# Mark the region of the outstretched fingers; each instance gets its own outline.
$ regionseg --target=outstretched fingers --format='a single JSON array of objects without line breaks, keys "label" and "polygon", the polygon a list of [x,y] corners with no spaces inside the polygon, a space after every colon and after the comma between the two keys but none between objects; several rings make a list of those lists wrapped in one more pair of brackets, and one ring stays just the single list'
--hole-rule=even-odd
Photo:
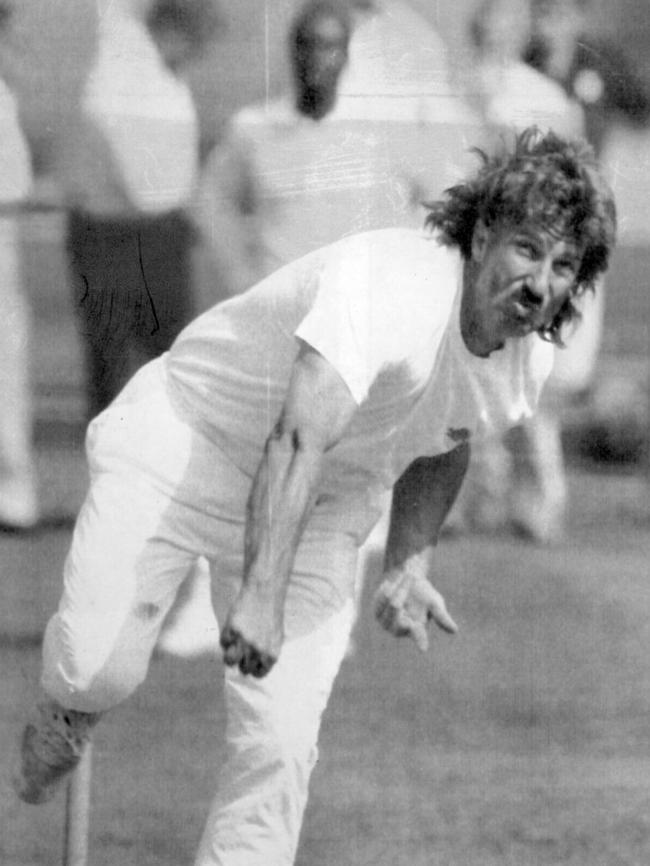
[{"label": "outstretched fingers", "polygon": [[441,629],[450,634],[455,634],[458,630],[458,626],[449,613],[443,596],[434,588],[430,586],[431,596],[427,605],[427,620],[433,620]]},{"label": "outstretched fingers", "polygon": [[420,622],[413,622],[410,631],[410,635],[419,650],[424,653],[428,650],[429,644],[429,639],[427,631],[427,624]]},{"label": "outstretched fingers", "polygon": [[458,631],[458,626],[448,612],[443,596],[425,579],[414,580],[405,575],[383,583],[378,592],[375,601],[375,614],[381,626],[396,637],[411,637],[419,649],[424,652],[428,649],[429,643],[428,629],[432,621],[446,633],[453,634]]}]

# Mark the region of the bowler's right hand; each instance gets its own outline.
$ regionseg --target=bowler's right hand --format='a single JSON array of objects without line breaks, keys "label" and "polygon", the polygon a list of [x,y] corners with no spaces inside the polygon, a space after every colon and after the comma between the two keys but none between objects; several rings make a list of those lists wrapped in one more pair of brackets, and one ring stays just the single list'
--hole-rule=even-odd
[{"label": "bowler's right hand", "polygon": [[223,650],[223,661],[228,666],[238,666],[241,672],[259,678],[266,676],[278,659],[283,640],[283,631],[281,622],[277,622],[272,605],[268,607],[256,593],[247,588],[242,590],[228,614],[220,636],[220,643]]}]

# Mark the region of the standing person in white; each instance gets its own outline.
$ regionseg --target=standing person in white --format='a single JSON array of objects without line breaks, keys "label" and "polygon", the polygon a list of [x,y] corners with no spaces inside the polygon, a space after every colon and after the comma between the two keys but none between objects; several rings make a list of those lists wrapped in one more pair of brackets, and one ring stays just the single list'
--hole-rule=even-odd
[{"label": "standing person in white", "polygon": [[5,83],[0,78],[0,292],[2,312],[0,319],[0,475],[0,529],[18,531],[34,527],[39,516],[36,475],[32,445],[32,404],[30,366],[31,309],[22,278],[19,206],[25,202],[31,191],[32,183],[31,159],[26,140],[20,127],[16,103]]},{"label": "standing person in white", "polygon": [[466,140],[475,141],[480,122],[450,90],[445,49],[434,29],[405,4],[394,0],[368,5],[355,1],[311,0],[299,8],[287,37],[291,90],[277,99],[243,108],[231,119],[228,131],[202,171],[196,198],[196,218],[213,256],[221,285],[219,299],[237,293],[277,268],[317,248],[352,233],[391,226],[420,226],[423,218],[422,200],[434,199],[461,174],[461,166],[467,165]]},{"label": "standing person in white", "polygon": [[190,288],[190,254],[193,231],[184,213],[198,170],[198,124],[190,87],[167,66],[146,25],[147,0],[98,0],[98,51],[83,90],[81,106],[82,140],[65,180],[64,192],[69,208],[66,243],[73,294],[86,361],[88,418],[104,409],[139,366],[164,351],[194,314]]},{"label": "standing person in white", "polygon": [[168,354],[142,368],[110,408],[92,423],[87,437],[91,484],[66,563],[63,598],[46,631],[42,682],[47,696],[23,734],[15,789],[28,803],[44,802],[78,761],[93,724],[143,682],[162,621],[192,561],[203,554],[211,562],[215,589],[226,596],[221,642],[225,659],[226,759],[196,861],[199,866],[286,866],[294,862],[311,773],[316,761],[319,724],[348,640],[352,620],[357,551],[380,514],[384,490],[394,488],[383,579],[375,601],[380,623],[396,636],[411,636],[424,651],[431,621],[450,633],[457,627],[430,581],[440,526],[461,484],[472,440],[532,413],[552,362],[553,342],[573,313],[574,298],[587,290],[607,264],[615,233],[614,203],[588,151],[560,139],[527,133],[510,150],[484,160],[479,170],[431,207],[427,230],[389,229],[352,236],[281,269],[249,291],[212,308],[184,331]]},{"label": "standing person in white", "polygon": [[[345,5],[335,0],[310,0],[297,11],[286,37],[291,79],[291,92],[270,102],[244,107],[232,118],[222,141],[213,151],[201,175],[195,199],[195,215],[215,269],[219,296],[206,299],[206,305],[244,290],[280,266],[347,233],[355,213],[349,197],[340,211],[335,210],[342,191],[359,192],[356,175],[340,165],[342,157],[330,154],[336,141],[341,148],[343,135],[334,135],[328,127],[335,113],[340,79],[347,62],[353,20]],[[366,152],[360,152],[358,161],[368,170]]]},{"label": "standing person in white", "polygon": [[[508,528],[537,543],[548,543],[559,539],[564,532],[567,486],[560,434],[560,420],[548,385],[539,410],[533,418],[517,426],[504,437],[494,437],[475,450],[464,488],[449,521],[452,529],[490,531]],[[580,105],[569,97],[558,83],[525,63],[520,57],[531,33],[531,0],[482,0],[471,21],[470,34],[476,60],[466,72],[468,90],[492,137],[514,136],[530,125],[571,137],[584,136],[584,117]],[[573,348],[585,329],[580,320],[575,333],[567,331],[564,338],[569,344],[556,352],[555,366],[564,363],[570,369],[580,355]],[[602,303],[598,292],[581,297],[581,320],[587,305]]]},{"label": "standing person in white", "polygon": [[97,19],[95,4],[80,0],[3,0],[0,9],[0,289],[3,313],[0,319],[0,392],[2,407],[0,414],[0,527],[12,531],[29,530],[37,524],[39,517],[38,481],[36,476],[32,443],[33,413],[30,370],[31,309],[21,273],[20,232],[20,209],[33,192],[33,160],[44,170],[65,174],[70,146],[74,139],[82,86],[96,49]]},{"label": "standing person in white", "polygon": [[79,127],[79,108],[82,90],[97,50],[99,0],[3,0],[0,9],[0,74],[17,102],[20,122],[40,169],[56,173],[60,179],[74,165],[82,137]]}]

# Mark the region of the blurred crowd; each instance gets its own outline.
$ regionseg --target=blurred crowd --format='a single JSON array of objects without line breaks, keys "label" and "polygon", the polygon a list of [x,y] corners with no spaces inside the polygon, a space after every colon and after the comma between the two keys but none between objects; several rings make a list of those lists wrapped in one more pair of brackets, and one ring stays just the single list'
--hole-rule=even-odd
[{"label": "blurred crowd", "polygon": [[[84,355],[88,419],[104,409],[140,365],[166,350],[187,321],[216,302],[240,292],[275,269],[345,235],[380,227],[423,224],[422,202],[434,199],[473,163],[471,147],[491,148],[503,137],[532,124],[567,135],[585,137],[602,156],[611,127],[644,127],[650,120],[650,87],[612,35],[592,27],[590,0],[474,0],[466,3],[464,49],[448,45],[421,4],[400,0],[313,0],[255,7],[265,52],[254,71],[240,68],[247,58],[237,56],[237,4],[214,0],[5,0],[0,5],[0,263],[3,312],[0,321],[0,524],[5,531],[30,531],[41,518],[32,443],[33,405],[30,366],[31,306],[22,280],[18,238],[21,222],[36,210],[54,209],[65,214],[65,248],[71,296]],[[462,531],[510,529],[543,544],[561,537],[567,498],[561,421],[568,405],[596,405],[594,376],[602,335],[606,286],[584,301],[581,322],[558,352],[555,373],[539,418],[499,442],[487,442],[476,456],[449,526]],[[209,81],[210,58],[219,52],[233,60],[232,81]],[[247,72],[259,96],[252,104],[232,90]],[[281,87],[269,80],[269,59],[280,55]]]}]

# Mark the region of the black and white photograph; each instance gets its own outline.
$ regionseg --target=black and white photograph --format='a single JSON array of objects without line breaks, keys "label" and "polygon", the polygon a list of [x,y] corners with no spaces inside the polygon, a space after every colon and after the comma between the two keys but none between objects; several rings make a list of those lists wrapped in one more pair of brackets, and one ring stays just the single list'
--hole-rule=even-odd
[{"label": "black and white photograph", "polygon": [[650,863],[650,20],[649,0],[0,0],[0,864],[10,866],[644,866]]}]

